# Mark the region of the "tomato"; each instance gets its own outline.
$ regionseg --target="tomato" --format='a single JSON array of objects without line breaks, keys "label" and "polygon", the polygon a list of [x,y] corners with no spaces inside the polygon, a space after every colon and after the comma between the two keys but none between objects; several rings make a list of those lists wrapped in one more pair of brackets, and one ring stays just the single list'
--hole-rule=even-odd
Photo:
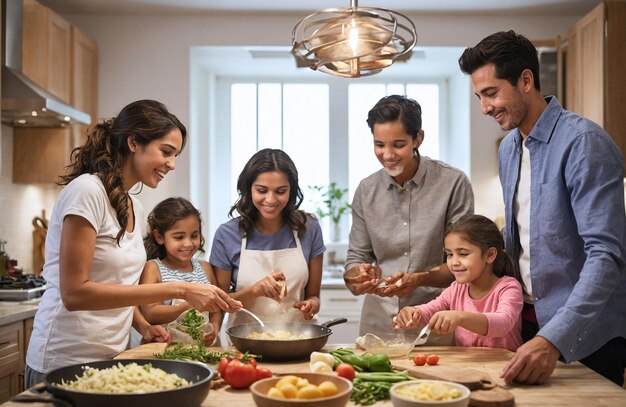
[{"label": "tomato", "polygon": [[233,360],[228,363],[225,369],[223,377],[227,384],[236,389],[247,389],[256,379],[256,369],[251,363],[244,363],[239,360]]},{"label": "tomato", "polygon": [[[256,370],[257,366],[257,361],[253,358],[248,358],[248,363],[252,364],[252,365]],[[241,360],[242,360],[242,357],[238,358]]]},{"label": "tomato", "polygon": [[266,378],[270,378],[272,377],[272,373],[269,369],[263,368],[258,368],[257,366],[256,371],[256,380],[260,380]]},{"label": "tomato", "polygon": [[225,372],[226,367],[230,361],[231,360],[227,357],[222,357],[222,358],[219,363],[218,368],[219,375],[223,377]]},{"label": "tomato", "polygon": [[343,377],[351,381],[354,379],[356,373],[354,367],[347,363],[343,362],[337,366],[336,371],[337,375],[341,377]]},{"label": "tomato", "polygon": [[426,360],[426,363],[429,365],[437,365],[439,360],[439,356],[437,355],[429,355]]},{"label": "tomato", "polygon": [[427,356],[423,354],[417,354],[414,358],[413,360],[414,364],[418,366],[422,366],[426,364],[427,362]]}]

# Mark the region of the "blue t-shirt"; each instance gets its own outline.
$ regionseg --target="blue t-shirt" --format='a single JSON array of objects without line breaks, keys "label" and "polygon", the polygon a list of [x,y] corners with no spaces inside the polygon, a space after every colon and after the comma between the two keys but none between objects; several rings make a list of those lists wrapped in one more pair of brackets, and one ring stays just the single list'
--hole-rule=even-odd
[{"label": "blue t-shirt", "polygon": [[[214,237],[209,261],[212,265],[221,269],[231,271],[231,291],[235,291],[240,260],[241,248],[243,236],[239,228],[239,216],[219,226]],[[248,236],[247,245],[247,250],[278,250],[297,247],[292,230],[286,224],[282,229],[273,234],[262,234],[254,227]],[[324,253],[326,249],[324,245],[321,228],[315,217],[307,216],[306,232],[300,238],[301,246],[306,262]]]}]

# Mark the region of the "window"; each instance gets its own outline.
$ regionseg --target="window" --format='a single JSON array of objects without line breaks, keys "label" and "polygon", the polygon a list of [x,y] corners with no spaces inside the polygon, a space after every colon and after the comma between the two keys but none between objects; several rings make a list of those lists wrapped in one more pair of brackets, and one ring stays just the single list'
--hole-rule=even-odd
[{"label": "window", "polygon": [[[288,153],[298,168],[301,188],[305,196],[302,209],[314,213],[317,199],[308,186],[325,185],[333,181],[348,187],[350,200],[361,179],[382,168],[373,153],[372,135],[366,123],[367,113],[382,96],[393,94],[405,94],[421,104],[425,140],[420,149],[420,154],[439,159],[440,97],[441,92],[439,83],[354,83],[346,81],[321,83],[292,83],[288,81],[254,82],[239,80],[225,80],[230,93],[224,100],[230,99],[230,204],[234,203],[238,196],[236,189],[237,178],[244,165],[255,152],[264,148],[279,148]],[[331,161],[334,150],[339,150],[347,146],[347,159]],[[343,100],[347,101],[347,115],[331,110],[334,102],[344,106]],[[325,219],[322,226],[327,239],[330,226]],[[347,227],[341,234],[347,239]]]},{"label": "window", "polygon": [[[230,172],[232,181],[231,202],[237,199],[236,181],[245,164],[254,153],[264,148],[276,148],[284,150],[295,163],[299,173],[299,184],[306,198],[309,185],[324,185],[329,183],[329,88],[327,84],[277,83],[233,83],[231,87],[231,167]],[[303,208],[310,212],[315,211],[311,203],[305,201]]]}]

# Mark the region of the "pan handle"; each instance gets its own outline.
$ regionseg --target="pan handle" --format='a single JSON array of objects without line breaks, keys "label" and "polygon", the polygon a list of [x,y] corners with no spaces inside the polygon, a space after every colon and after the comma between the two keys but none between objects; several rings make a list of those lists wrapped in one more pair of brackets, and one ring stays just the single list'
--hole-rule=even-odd
[{"label": "pan handle", "polygon": [[68,401],[56,398],[50,393],[46,391],[46,385],[43,383],[41,383],[16,396],[10,398],[10,401],[20,403],[33,403],[38,402],[51,403],[55,407],[73,407],[73,405]]},{"label": "pan handle", "polygon": [[328,327],[348,322],[348,320],[344,317],[340,317],[323,323],[322,322],[321,326]]}]

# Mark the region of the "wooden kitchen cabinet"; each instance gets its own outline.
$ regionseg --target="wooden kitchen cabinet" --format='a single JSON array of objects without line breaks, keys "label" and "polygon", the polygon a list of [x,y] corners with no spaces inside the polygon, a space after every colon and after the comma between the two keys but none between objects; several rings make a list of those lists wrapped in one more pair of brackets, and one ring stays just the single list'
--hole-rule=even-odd
[{"label": "wooden kitchen cabinet", "polygon": [[70,103],[71,57],[71,27],[69,23],[53,11],[33,0],[24,0],[23,21],[23,30],[22,69],[24,74],[40,86],[66,103]]},{"label": "wooden kitchen cabinet", "polygon": [[[69,164],[71,151],[74,147],[84,144],[86,140],[86,132],[89,125],[76,125],[66,128],[14,128],[13,147],[13,183],[56,183],[59,176],[65,174],[65,166]],[[71,62],[64,69],[70,80],[68,84],[68,97],[64,100],[77,109],[89,114],[93,123],[97,122],[98,56],[96,42],[76,27],[68,24],[68,31],[71,45],[69,49],[69,58]],[[34,0],[25,0],[29,3],[35,3]],[[43,6],[32,6],[36,9]]]},{"label": "wooden kitchen cabinet", "polygon": [[0,402],[4,402],[20,391],[20,376],[23,371],[24,359],[24,327],[23,320],[6,325],[0,326]]},{"label": "wooden kitchen cabinet", "polygon": [[70,152],[73,144],[71,130],[67,128],[14,128],[13,133],[14,137],[13,154],[13,168],[12,179],[14,183],[54,183],[58,181],[58,177],[66,172],[64,167],[69,163]]},{"label": "wooden kitchen cabinet", "polygon": [[626,94],[626,77],[622,74],[623,64],[626,59],[626,0],[605,0],[575,24],[569,32],[567,50],[566,109],[586,117],[602,126],[614,140],[626,157]]},{"label": "wooden kitchen cabinet", "polygon": [[[70,104],[77,109],[90,115],[91,119],[91,124],[97,122],[98,60],[97,46],[95,41],[73,25],[71,28],[72,38],[72,48],[71,95]],[[73,147],[83,145],[86,141],[86,132],[89,125],[77,125],[72,128],[73,138],[72,136]]]}]

